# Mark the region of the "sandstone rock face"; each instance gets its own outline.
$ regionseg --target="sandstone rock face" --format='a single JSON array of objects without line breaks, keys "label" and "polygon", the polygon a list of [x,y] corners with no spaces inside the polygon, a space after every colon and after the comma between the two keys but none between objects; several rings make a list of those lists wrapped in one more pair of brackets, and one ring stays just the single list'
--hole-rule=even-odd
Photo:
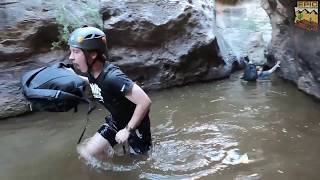
[{"label": "sandstone rock face", "polygon": [[4,0],[1,4],[0,13],[0,28],[1,32],[0,37],[0,62],[4,61],[8,61],[19,60],[24,59],[37,51],[40,51],[49,47],[53,41],[57,40],[58,32],[57,25],[54,25],[54,13],[52,10],[54,6],[51,4],[43,1],[33,0],[27,0],[19,2],[15,1]]},{"label": "sandstone rock face", "polygon": [[142,3],[138,1],[127,2],[119,0],[102,3],[102,11],[104,19],[104,27],[109,37],[109,42],[111,50],[111,60],[119,65],[134,79],[142,83],[144,88],[151,89],[165,88],[177,85],[182,85],[191,82],[226,77],[227,73],[211,75],[209,72],[216,71],[215,68],[223,69],[223,61],[217,57],[217,46],[213,29],[213,1],[146,1]]},{"label": "sandstone rock face", "polygon": [[[48,2],[40,0],[35,0],[15,1],[3,0],[0,5],[0,65],[1,69],[0,78],[0,109],[0,119],[17,115],[29,112],[29,107],[27,102],[21,93],[20,82],[20,78],[23,73],[29,70],[54,63],[66,59],[66,51],[54,51],[50,52],[52,42],[57,41],[59,36],[58,25],[56,22],[55,17],[57,17],[59,3],[55,2]],[[70,4],[74,4],[76,3],[70,0]]]},{"label": "sandstone rock face", "polygon": [[284,0],[263,0],[263,6],[269,15],[271,20],[272,28],[272,40],[268,48],[268,55],[271,61],[281,61],[281,67],[280,76],[297,84],[298,88],[307,93],[320,99],[320,49],[319,51],[320,43],[320,33],[306,30],[296,27],[294,23],[295,16],[293,8],[297,6],[296,1]]},{"label": "sandstone rock face", "polygon": [[67,8],[70,17],[80,17],[81,21],[77,24],[93,24],[84,13],[89,2],[97,5],[103,24],[103,29],[107,34],[110,53],[110,61],[120,66],[120,68],[145,89],[158,89],[181,85],[192,82],[213,80],[228,77],[233,67],[237,64],[236,60],[224,61],[219,55],[219,49],[214,30],[214,0],[183,0],[179,1],[167,0],[163,1],[109,0],[76,1],[72,0],[64,1],[48,1],[36,0],[14,1],[5,0],[1,2],[0,13],[0,64],[2,71],[0,78],[0,105],[1,109],[0,118],[8,117],[28,112],[28,104],[21,94],[20,85],[20,76],[28,70],[41,66],[67,60],[68,55],[67,48],[61,51],[51,50],[52,42],[58,40],[60,27],[56,19],[60,13],[59,8]]}]

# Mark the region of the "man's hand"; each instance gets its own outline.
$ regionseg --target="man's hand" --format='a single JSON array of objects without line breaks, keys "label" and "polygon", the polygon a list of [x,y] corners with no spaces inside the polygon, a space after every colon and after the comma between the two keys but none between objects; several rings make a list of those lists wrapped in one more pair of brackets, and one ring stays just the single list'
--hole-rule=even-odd
[{"label": "man's hand", "polygon": [[115,139],[119,144],[123,144],[123,143],[127,142],[128,139],[130,134],[129,130],[126,128],[123,129],[119,131],[118,132],[116,135]]},{"label": "man's hand", "polygon": [[280,61],[277,61],[276,65],[275,65],[277,68],[280,67]]}]

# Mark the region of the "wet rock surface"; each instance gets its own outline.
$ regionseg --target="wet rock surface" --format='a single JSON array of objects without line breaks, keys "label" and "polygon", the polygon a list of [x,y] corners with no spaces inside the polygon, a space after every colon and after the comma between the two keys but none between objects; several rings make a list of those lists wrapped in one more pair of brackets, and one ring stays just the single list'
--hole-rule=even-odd
[{"label": "wet rock surface", "polygon": [[263,0],[263,6],[270,17],[273,31],[272,40],[268,48],[268,54],[271,64],[277,61],[281,61],[281,68],[279,74],[283,78],[293,82],[297,85],[299,89],[317,98],[320,98],[320,58],[319,54],[320,38],[320,33],[310,31],[296,27],[294,23],[295,16],[294,9],[297,5],[296,1],[282,0]]},{"label": "wet rock surface", "polygon": [[221,66],[223,70],[223,61],[218,57],[217,53],[218,49],[213,29],[213,22],[214,18],[212,1],[194,1],[190,3],[187,1],[168,1],[146,2],[142,3],[136,2],[126,3],[122,1],[112,1],[112,3],[103,4],[102,9],[104,19],[104,26],[109,36],[109,40],[111,51],[111,61],[123,65],[123,70],[127,72],[132,78],[142,83],[144,88],[149,89],[156,89],[169,87],[188,83],[205,79],[214,79],[228,76],[227,72],[218,76],[213,76],[209,73],[213,67]]}]

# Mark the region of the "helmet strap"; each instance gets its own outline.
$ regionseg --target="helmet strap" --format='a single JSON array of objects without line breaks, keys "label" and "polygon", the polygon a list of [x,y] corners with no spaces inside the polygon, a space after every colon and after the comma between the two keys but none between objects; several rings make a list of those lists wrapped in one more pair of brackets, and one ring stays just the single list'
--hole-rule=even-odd
[{"label": "helmet strap", "polygon": [[93,58],[91,63],[89,63],[88,59],[91,59],[90,54],[90,52],[86,50],[83,50],[84,54],[86,58],[86,64],[88,68],[87,73],[91,73],[93,65],[98,61],[100,61],[104,63],[103,60],[105,59],[102,57],[99,58],[99,54],[97,54],[97,56],[94,60]]},{"label": "helmet strap", "polygon": [[84,54],[86,59],[86,63],[88,70],[87,68],[87,73],[91,73],[92,67],[95,62],[96,61],[94,61],[90,63],[89,63],[88,59],[92,59],[91,58],[88,51],[83,49]]}]

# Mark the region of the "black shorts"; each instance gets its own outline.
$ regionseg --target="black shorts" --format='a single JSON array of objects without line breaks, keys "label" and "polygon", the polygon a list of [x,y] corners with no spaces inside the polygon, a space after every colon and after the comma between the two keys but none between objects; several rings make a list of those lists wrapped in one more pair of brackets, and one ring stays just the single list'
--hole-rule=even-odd
[{"label": "black shorts", "polygon": [[[136,130],[136,131],[131,133],[128,139],[128,142],[131,148],[138,154],[143,154],[150,150],[151,144],[150,119],[149,121],[149,119],[148,114],[146,117],[141,123]],[[121,129],[116,126],[112,118],[112,116],[107,116],[105,119],[105,123],[101,125],[101,127],[96,131],[100,134],[110,143],[112,147],[117,143],[115,139],[115,137],[117,133]]]}]

